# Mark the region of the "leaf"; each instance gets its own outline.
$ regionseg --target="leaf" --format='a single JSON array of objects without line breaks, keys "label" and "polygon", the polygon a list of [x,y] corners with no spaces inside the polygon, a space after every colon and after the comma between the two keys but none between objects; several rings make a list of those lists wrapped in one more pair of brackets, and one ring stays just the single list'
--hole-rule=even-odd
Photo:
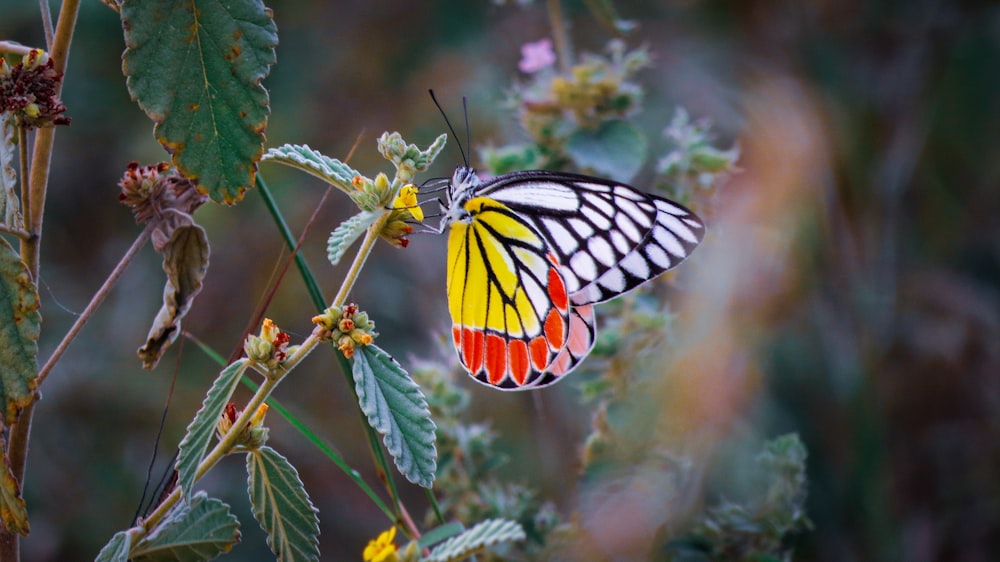
[{"label": "leaf", "polygon": [[361,174],[346,164],[337,159],[331,158],[311,148],[307,145],[291,145],[287,144],[280,147],[268,149],[260,161],[274,161],[309,173],[337,187],[348,194],[355,190],[351,186],[353,179]]},{"label": "leaf", "polygon": [[23,228],[23,223],[19,208],[19,199],[17,177],[15,167],[18,157],[15,123],[11,112],[0,113],[0,221],[10,227],[15,228]]},{"label": "leaf", "polygon": [[[0,519],[7,530],[24,536],[29,534],[30,528],[25,503],[21,495],[20,485],[11,472],[8,455],[0,454]],[[4,439],[0,434],[0,451],[5,450]]]},{"label": "leaf", "polygon": [[585,3],[596,20],[618,36],[623,35],[635,29],[638,24],[634,21],[621,19],[616,9],[611,0],[585,0]]},{"label": "leaf", "polygon": [[499,519],[485,520],[458,536],[452,538],[434,548],[427,557],[421,558],[422,562],[445,562],[463,559],[490,546],[506,542],[524,540],[526,536],[524,531],[520,524],[512,521]]},{"label": "leaf", "polygon": [[355,240],[365,232],[367,228],[379,218],[380,214],[363,211],[340,224],[330,235],[327,248],[329,261],[333,265],[337,265],[346,251]]},{"label": "leaf", "polygon": [[244,372],[250,364],[248,359],[244,358],[236,361],[223,369],[209,390],[201,407],[187,428],[186,434],[180,443],[178,456],[175,467],[178,472],[178,483],[185,497],[190,497],[198,466],[205,455],[209,444],[215,432],[217,422]]},{"label": "leaf", "polygon": [[429,488],[433,482],[436,470],[435,424],[431,419],[427,403],[419,388],[397,362],[377,346],[370,345],[357,347],[353,360],[353,375],[361,409],[368,419],[370,425],[383,435],[383,442],[401,473],[411,482]]},{"label": "leaf", "polygon": [[634,126],[624,121],[613,120],[602,123],[597,129],[580,129],[571,134],[566,144],[566,151],[578,167],[587,170],[592,170],[595,174],[604,175],[620,182],[628,182],[638,172],[646,158],[647,144],[645,136]]},{"label": "leaf", "polygon": [[112,538],[101,550],[95,559],[95,562],[128,562],[129,558],[131,543],[128,531],[118,531]]},{"label": "leaf", "polygon": [[253,184],[257,162],[263,152],[264,132],[269,114],[268,93],[261,85],[276,60],[277,31],[270,12],[260,0],[123,0],[120,4],[126,47],[123,57],[123,69],[131,96],[156,124],[154,132],[157,139],[173,157],[173,163],[187,176],[195,180],[214,200],[232,203],[241,199],[245,190]]},{"label": "leaf", "polygon": [[[181,321],[189,310],[194,299],[201,292],[203,280],[207,272],[210,250],[205,231],[191,220],[190,224],[179,226],[173,229],[169,238],[162,246],[163,268],[168,277],[164,288],[163,305],[155,317],[145,343],[137,352],[145,368],[150,370],[154,368],[169,345],[175,341],[181,330]],[[181,213],[175,213],[179,216],[188,216]]]},{"label": "leaf", "polygon": [[3,406],[3,423],[8,426],[15,421],[20,410],[32,402],[37,383],[37,342],[39,337],[41,320],[37,290],[25,265],[7,241],[0,237],[0,320],[0,366],[0,400]]},{"label": "leaf", "polygon": [[319,560],[318,536],[320,531],[317,511],[310,500],[296,470],[285,458],[270,447],[264,446],[247,454],[248,490],[254,516],[267,534],[267,543],[280,561]]},{"label": "leaf", "polygon": [[452,522],[437,527],[424,533],[418,541],[421,548],[425,548],[461,534],[465,530],[463,525],[458,522]]},{"label": "leaf", "polygon": [[130,554],[134,562],[170,560],[180,562],[198,562],[210,560],[230,550],[240,541],[239,521],[230,513],[229,506],[218,499],[210,498],[203,492],[199,492],[191,498],[190,504],[179,502],[151,533],[137,543]]}]

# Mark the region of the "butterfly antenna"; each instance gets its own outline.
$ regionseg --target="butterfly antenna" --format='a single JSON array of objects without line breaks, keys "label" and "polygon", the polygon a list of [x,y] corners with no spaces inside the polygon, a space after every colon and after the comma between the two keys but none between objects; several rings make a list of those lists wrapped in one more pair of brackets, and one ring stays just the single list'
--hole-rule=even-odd
[{"label": "butterfly antenna", "polygon": [[[445,121],[453,138],[457,144],[462,157],[465,167],[469,167],[469,162],[459,138],[456,133],[445,112],[435,96],[434,91],[430,88],[429,93],[432,99]],[[468,120],[466,115],[467,134],[468,132]],[[463,107],[465,104],[464,97],[463,99]]]},{"label": "butterfly antenna", "polygon": [[[463,107],[463,113],[465,122],[466,142],[466,146],[471,149],[471,135],[470,124],[468,116],[467,104],[467,100],[465,96],[462,97]],[[469,168],[469,163],[466,159],[465,165]]]}]

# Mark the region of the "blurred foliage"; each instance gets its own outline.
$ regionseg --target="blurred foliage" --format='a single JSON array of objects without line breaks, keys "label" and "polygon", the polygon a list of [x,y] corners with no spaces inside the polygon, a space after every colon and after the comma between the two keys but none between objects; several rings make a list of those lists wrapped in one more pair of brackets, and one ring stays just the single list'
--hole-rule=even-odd
[{"label": "blurred foliage", "polygon": [[[795,430],[808,450],[806,511],[815,528],[795,539],[795,559],[989,559],[1000,550],[1000,343],[1000,85],[1000,74],[990,71],[1000,57],[1000,12],[994,2],[940,0],[794,3],[674,0],[617,5],[619,17],[639,23],[628,44],[646,46],[652,65],[637,75],[644,85],[642,131],[655,155],[669,152],[658,140],[680,104],[694,117],[710,116],[723,147],[739,140],[742,170],[712,203],[711,235],[732,243],[730,253],[705,252],[676,283],[653,289],[685,304],[668,323],[686,321],[646,359],[671,382],[646,393],[650,410],[635,410],[633,438],[659,434],[674,456],[656,450],[605,488],[576,478],[591,413],[579,405],[577,388],[599,379],[584,372],[540,396],[499,397],[488,389],[468,386],[467,423],[490,423],[490,442],[512,482],[530,481],[563,514],[578,512],[581,525],[615,521],[655,536],[642,519],[672,501],[684,512],[720,502],[712,489],[695,498],[659,495],[676,468],[692,462],[694,483],[717,473],[740,477],[732,450]],[[365,170],[381,162],[371,149],[346,160],[356,142],[370,147],[382,130],[400,130],[423,147],[445,129],[424,92],[431,86],[445,99],[467,95],[476,144],[529,143],[502,106],[516,70],[520,46],[550,34],[541,8],[445,0],[425,3],[293,2],[274,7],[279,33],[278,64],[266,82],[272,105],[267,144],[307,143]],[[174,364],[180,376],[163,443],[176,443],[215,371],[211,363],[180,344],[154,374],[144,373],[132,355],[160,301],[159,260],[151,251],[123,277],[121,286],[51,376],[36,417],[26,491],[33,531],[21,546],[27,560],[88,559],[135,511]],[[114,200],[125,163],[163,159],[146,118],[129,100],[121,70],[122,36],[118,16],[97,2],[84,4],[62,96],[74,123],[59,131],[46,219],[40,297],[47,309],[39,356],[45,357],[136,233],[131,218]],[[284,251],[254,192],[235,209],[204,207],[197,214],[213,245],[212,269],[185,326],[222,351],[240,342],[242,327]],[[411,352],[423,355],[445,326],[443,239],[415,236],[407,251],[377,251],[353,297],[379,322],[383,345],[409,366]],[[380,511],[364,509],[362,496],[286,426],[275,421],[270,434],[294,463],[320,512],[322,552],[330,559],[354,559],[386,523]],[[351,398],[325,363],[306,364],[277,394],[360,468],[370,464]],[[296,230],[301,230],[321,199],[319,184],[261,165]],[[0,37],[42,46],[36,3],[0,0]],[[291,330],[308,331],[310,310],[300,285],[289,280],[268,312]],[[323,208],[302,247],[319,271],[329,231],[354,209],[344,199]],[[574,2],[566,3],[578,51],[602,52],[609,34]],[[248,522],[250,507],[238,501],[246,482],[221,476],[208,483]],[[242,560],[273,558],[249,524],[233,556]],[[702,289],[742,290],[738,299],[698,298]],[[601,338],[628,337],[617,325],[600,324]],[[423,505],[420,490],[405,490],[407,505]],[[654,172],[643,168],[632,182],[643,188]],[[324,290],[337,286],[344,270],[333,269]],[[650,498],[648,503],[613,503],[616,498]]]}]

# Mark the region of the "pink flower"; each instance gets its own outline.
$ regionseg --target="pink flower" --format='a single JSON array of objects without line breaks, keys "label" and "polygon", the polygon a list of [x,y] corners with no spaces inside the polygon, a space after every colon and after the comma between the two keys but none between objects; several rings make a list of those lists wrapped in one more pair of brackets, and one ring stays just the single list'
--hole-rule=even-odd
[{"label": "pink flower", "polygon": [[555,63],[556,57],[552,47],[552,41],[546,37],[536,42],[531,42],[524,44],[521,48],[522,58],[519,62],[518,66],[521,71],[528,74],[534,73]]}]

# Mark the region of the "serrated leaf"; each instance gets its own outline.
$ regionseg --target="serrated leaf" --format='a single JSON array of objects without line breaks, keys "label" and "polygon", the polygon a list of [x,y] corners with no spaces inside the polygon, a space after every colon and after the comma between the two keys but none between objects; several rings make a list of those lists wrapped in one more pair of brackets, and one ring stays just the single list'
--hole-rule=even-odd
[{"label": "serrated leaf", "polygon": [[367,228],[379,218],[380,214],[363,211],[340,224],[330,235],[327,248],[329,261],[333,266],[337,265],[344,254],[353,242],[365,232]]},{"label": "serrated leaf", "polygon": [[128,531],[118,531],[112,538],[102,549],[95,558],[95,562],[128,562],[131,543],[129,536]]},{"label": "serrated leaf", "polygon": [[23,228],[23,223],[19,208],[19,197],[15,165],[18,159],[18,153],[16,142],[16,126],[11,112],[0,113],[0,221],[10,227],[15,228]]},{"label": "serrated leaf", "polygon": [[3,423],[8,426],[15,421],[20,410],[32,402],[34,391],[37,385],[37,341],[39,336],[41,320],[37,290],[25,265],[7,241],[0,237],[0,318],[4,319],[0,324],[0,402],[3,408]]},{"label": "serrated leaf", "polygon": [[[20,487],[18,482],[11,472],[8,456],[0,453],[0,521],[2,521],[2,527],[12,532],[25,536],[29,534],[30,528],[25,503],[21,495]],[[4,438],[0,434],[0,451],[6,450]]]},{"label": "serrated leaf", "polygon": [[221,371],[209,390],[202,405],[188,426],[186,433],[179,446],[179,452],[175,467],[178,472],[178,485],[186,497],[190,497],[195,479],[197,467],[205,455],[216,429],[216,425],[237,384],[249,365],[249,359],[243,358],[231,364]]},{"label": "serrated leaf", "polygon": [[427,557],[421,558],[422,562],[449,562],[463,559],[488,547],[507,542],[511,542],[525,539],[526,535],[521,525],[512,521],[499,519],[485,520],[458,536],[452,538],[434,548]]},{"label": "serrated leaf", "polygon": [[157,139],[173,157],[173,163],[215,200],[232,203],[241,199],[244,191],[253,184],[257,161],[263,153],[264,134],[269,114],[268,94],[261,84],[276,61],[277,30],[269,11],[260,0],[122,0],[120,10],[127,48],[123,56],[123,69],[131,96],[156,124],[154,132]]},{"label": "serrated leaf", "polygon": [[178,502],[171,511],[152,532],[136,544],[131,553],[133,562],[170,560],[180,562],[198,562],[210,560],[230,550],[241,538],[238,519],[230,513],[229,506],[218,499],[210,498],[202,491],[191,498],[190,504]]},{"label": "serrated leaf", "polygon": [[427,403],[420,389],[401,366],[384,351],[374,345],[358,347],[354,354],[352,372],[360,406],[371,426],[383,435],[383,442],[401,473],[411,482],[429,488],[434,480],[437,462],[435,440],[435,425],[431,418]]},{"label": "serrated leaf", "polygon": [[248,490],[254,516],[267,534],[267,543],[280,561],[287,562],[319,559],[318,536],[320,531],[316,508],[312,504],[295,468],[285,458],[270,447],[264,446],[247,454]]},{"label": "serrated leaf", "polygon": [[311,148],[307,145],[286,145],[269,149],[260,161],[271,161],[287,165],[311,174],[337,187],[346,193],[350,193],[354,190],[351,186],[353,179],[361,174],[341,161],[327,156]]},{"label": "serrated leaf", "polygon": [[128,531],[118,531],[112,538],[101,550],[95,559],[95,562],[128,562],[131,544]]},{"label": "serrated leaf", "polygon": [[597,129],[580,129],[571,134],[566,144],[566,151],[579,168],[622,182],[628,182],[638,172],[646,158],[647,144],[645,136],[634,126],[624,121],[613,120],[602,123]]},{"label": "serrated leaf", "polygon": [[[194,299],[201,291],[204,278],[207,272],[210,250],[205,231],[191,220],[190,224],[173,227],[169,240],[165,241],[159,249],[163,256],[163,268],[167,278],[164,289],[163,303],[152,324],[145,343],[137,352],[145,368],[150,370],[154,368],[167,348],[178,336],[181,330],[181,321],[190,309]],[[176,214],[180,216],[187,216],[180,213]]]}]

